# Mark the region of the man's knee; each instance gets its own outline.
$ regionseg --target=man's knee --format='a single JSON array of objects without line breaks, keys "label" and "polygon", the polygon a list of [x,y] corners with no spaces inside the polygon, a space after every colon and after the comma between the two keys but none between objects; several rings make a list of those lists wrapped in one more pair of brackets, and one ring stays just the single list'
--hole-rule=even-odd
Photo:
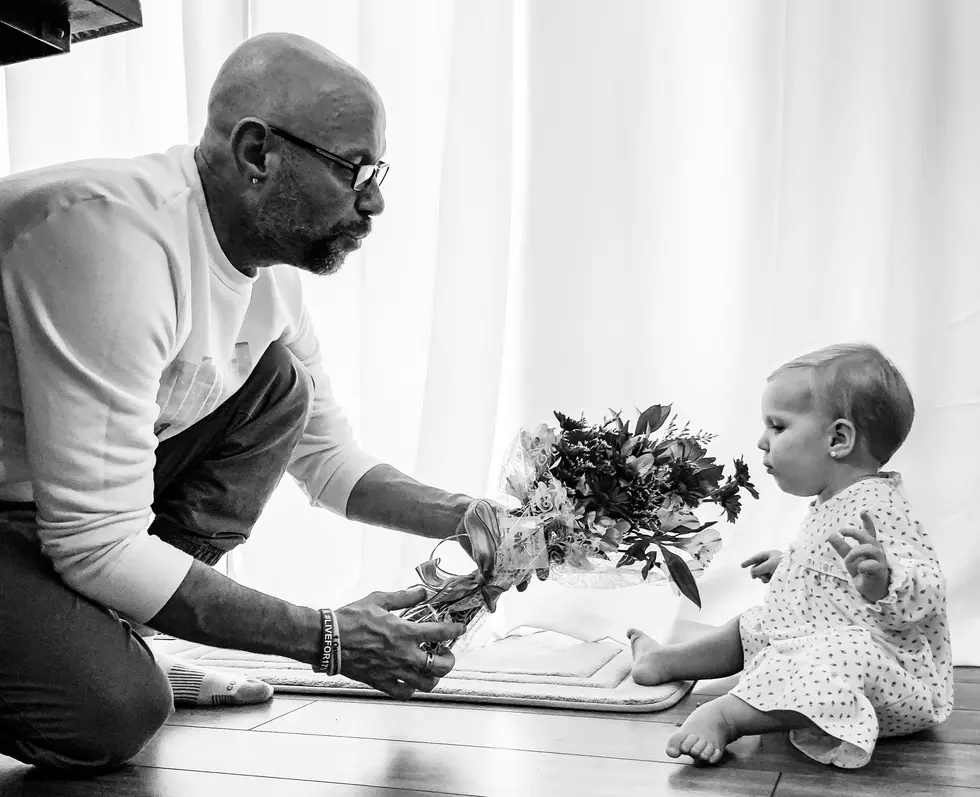
[{"label": "man's knee", "polygon": [[270,385],[279,402],[287,402],[290,406],[294,406],[299,414],[305,416],[312,404],[314,384],[308,370],[298,358],[284,345],[273,341],[256,365],[251,377]]},{"label": "man's knee", "polygon": [[170,685],[162,670],[156,668],[151,683],[133,683],[128,691],[110,688],[111,697],[101,696],[100,707],[95,710],[95,727],[107,730],[99,733],[99,743],[96,747],[96,759],[101,758],[107,767],[121,765],[139,753],[161,728],[174,711],[173,697]]},{"label": "man's knee", "polygon": [[121,766],[138,754],[161,728],[173,712],[173,697],[168,681],[162,671],[157,667],[153,677],[141,683],[134,682],[129,685],[106,683],[87,691],[77,704],[63,708],[70,713],[56,739],[48,735],[31,734],[8,741],[9,754],[25,763],[48,769],[88,771],[108,770]]}]

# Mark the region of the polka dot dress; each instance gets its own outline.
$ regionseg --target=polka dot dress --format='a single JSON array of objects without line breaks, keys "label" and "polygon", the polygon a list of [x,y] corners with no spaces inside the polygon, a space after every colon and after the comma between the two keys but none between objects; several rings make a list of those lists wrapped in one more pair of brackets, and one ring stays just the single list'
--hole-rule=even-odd
[{"label": "polka dot dress", "polygon": [[[812,503],[801,530],[774,573],[764,604],[741,615],[740,628],[746,666],[739,683],[731,693],[761,711],[786,710],[803,714],[818,727],[790,733],[791,742],[812,759],[845,768],[857,768],[869,762],[878,737],[908,734],[943,722],[953,710],[953,688],[950,643],[946,614],[945,582],[935,553],[923,528],[914,520],[898,474],[884,473],[853,484],[823,504]],[[882,600],[871,604],[855,588],[841,558],[825,539],[828,533],[847,527],[861,529],[861,510],[871,515],[891,569],[889,592]]]}]

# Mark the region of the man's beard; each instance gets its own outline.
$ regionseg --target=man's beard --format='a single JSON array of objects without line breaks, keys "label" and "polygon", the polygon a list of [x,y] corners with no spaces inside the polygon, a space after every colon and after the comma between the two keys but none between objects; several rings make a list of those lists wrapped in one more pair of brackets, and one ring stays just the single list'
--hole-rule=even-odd
[{"label": "man's beard", "polygon": [[339,271],[348,253],[352,250],[349,243],[350,239],[345,232],[336,232],[326,236],[307,241],[298,262],[291,263],[299,268],[319,276],[329,275]]},{"label": "man's beard", "polygon": [[255,254],[270,263],[285,263],[320,276],[336,273],[341,267],[348,254],[356,248],[350,239],[364,237],[370,228],[365,224],[348,224],[334,229],[324,234],[303,221],[303,213],[306,208],[306,201],[290,181],[273,197],[269,198],[256,222]]}]

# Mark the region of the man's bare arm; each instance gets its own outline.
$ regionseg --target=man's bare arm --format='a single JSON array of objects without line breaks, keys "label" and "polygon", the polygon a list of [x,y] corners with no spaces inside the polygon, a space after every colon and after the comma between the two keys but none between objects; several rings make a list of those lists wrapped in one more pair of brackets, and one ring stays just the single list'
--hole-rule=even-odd
[{"label": "man's bare arm", "polygon": [[322,629],[319,611],[311,608],[301,607],[241,585],[204,564],[195,560],[176,592],[148,623],[154,629],[190,641],[222,648],[238,649],[256,653],[284,656],[311,665],[319,662]]},{"label": "man's bare arm", "polygon": [[[240,585],[196,560],[175,594],[149,622],[151,627],[184,639],[214,646],[288,657],[313,666],[320,662],[322,631],[319,611],[300,607]],[[393,611],[414,606],[427,596],[423,588],[388,593],[377,592],[334,611],[341,644],[341,673],[400,699],[409,699],[416,690],[431,691],[442,677],[452,669],[455,659],[450,651],[439,651],[429,661],[421,646],[427,643],[439,644],[459,637],[466,627],[455,623],[413,623],[400,618]]]},{"label": "man's bare arm", "polygon": [[456,534],[466,509],[475,499],[462,494],[454,494],[422,484],[389,465],[383,464],[370,469],[354,486],[347,503],[347,517],[353,520],[393,529],[428,538],[443,539]]}]

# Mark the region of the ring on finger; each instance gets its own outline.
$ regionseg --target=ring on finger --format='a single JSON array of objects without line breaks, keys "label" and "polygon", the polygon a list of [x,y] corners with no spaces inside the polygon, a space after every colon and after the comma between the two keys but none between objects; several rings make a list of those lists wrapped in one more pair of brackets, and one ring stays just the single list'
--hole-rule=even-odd
[{"label": "ring on finger", "polygon": [[426,660],[420,672],[424,675],[430,674],[432,670],[434,659],[433,653],[431,651],[426,653]]}]

